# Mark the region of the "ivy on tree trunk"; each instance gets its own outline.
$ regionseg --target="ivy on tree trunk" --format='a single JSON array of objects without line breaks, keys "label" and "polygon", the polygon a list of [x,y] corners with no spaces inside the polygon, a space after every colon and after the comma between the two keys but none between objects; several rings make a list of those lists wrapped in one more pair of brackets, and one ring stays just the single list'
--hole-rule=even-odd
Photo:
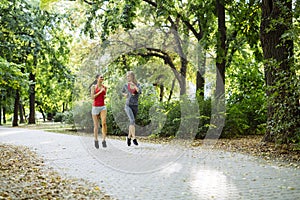
[{"label": "ivy on tree trunk", "polygon": [[267,126],[264,141],[268,142],[287,143],[294,139],[297,132],[297,127],[299,127],[299,108],[297,108],[297,98],[295,95],[295,88],[292,88],[295,75],[293,67],[294,62],[293,57],[293,40],[285,35],[292,27],[293,22],[292,7],[292,0],[280,1],[282,0],[262,0],[261,40],[265,62],[265,80],[267,87],[266,93],[268,98],[267,107]]}]

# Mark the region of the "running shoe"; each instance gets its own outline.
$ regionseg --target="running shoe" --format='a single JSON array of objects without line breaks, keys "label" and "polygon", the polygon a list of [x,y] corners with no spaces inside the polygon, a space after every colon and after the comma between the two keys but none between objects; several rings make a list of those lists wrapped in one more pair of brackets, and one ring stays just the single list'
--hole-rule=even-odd
[{"label": "running shoe", "polygon": [[104,141],[106,140],[102,141],[102,147],[105,148],[107,147],[106,141]]},{"label": "running shoe", "polygon": [[129,146],[131,145],[131,138],[126,137],[128,147]]},{"label": "running shoe", "polygon": [[95,148],[99,149],[97,148],[99,148],[99,144],[98,140],[93,141],[95,142]]},{"label": "running shoe", "polygon": [[137,147],[138,143],[136,139],[133,139],[133,142]]}]

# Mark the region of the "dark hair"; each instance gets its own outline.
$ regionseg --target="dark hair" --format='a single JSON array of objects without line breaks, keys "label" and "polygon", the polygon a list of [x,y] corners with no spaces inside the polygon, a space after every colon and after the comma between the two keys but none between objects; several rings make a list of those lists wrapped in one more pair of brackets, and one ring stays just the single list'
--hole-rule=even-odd
[{"label": "dark hair", "polygon": [[95,80],[90,84],[89,89],[94,85],[97,84],[97,81],[100,75],[101,74],[97,74],[95,77]]}]

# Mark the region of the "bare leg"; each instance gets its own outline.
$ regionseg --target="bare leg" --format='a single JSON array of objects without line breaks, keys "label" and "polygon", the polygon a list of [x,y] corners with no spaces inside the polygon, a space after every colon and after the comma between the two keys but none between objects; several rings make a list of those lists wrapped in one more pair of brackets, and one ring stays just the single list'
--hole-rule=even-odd
[{"label": "bare leg", "polygon": [[138,145],[138,143],[135,137],[135,125],[131,125],[129,126],[131,137],[133,140],[132,139],[133,144]]},{"label": "bare leg", "polygon": [[129,136],[127,137],[134,139],[135,139],[135,125],[130,125],[129,128]]},{"label": "bare leg", "polygon": [[95,141],[98,141],[98,133],[99,119],[99,115],[92,115],[94,126],[94,135]]},{"label": "bare leg", "polygon": [[102,125],[102,140],[105,141],[107,134],[107,126],[106,122],[107,110],[103,110],[103,112],[102,110],[100,114]]}]

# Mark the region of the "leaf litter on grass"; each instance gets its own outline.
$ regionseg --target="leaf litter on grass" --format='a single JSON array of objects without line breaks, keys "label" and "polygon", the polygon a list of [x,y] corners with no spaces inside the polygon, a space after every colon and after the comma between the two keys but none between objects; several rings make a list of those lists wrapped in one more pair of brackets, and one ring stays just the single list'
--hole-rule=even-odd
[{"label": "leaf litter on grass", "polygon": [[62,177],[56,172],[45,166],[43,160],[37,156],[37,154],[26,147],[6,144],[0,144],[0,156],[1,160],[0,169],[1,173],[0,186],[0,199],[95,199],[108,200],[113,199],[100,190],[99,186],[93,183],[80,179],[75,179]]},{"label": "leaf litter on grass", "polygon": [[249,155],[261,158],[269,162],[276,162],[280,166],[300,168],[300,151],[293,148],[293,146],[289,146],[285,145],[277,146],[273,143],[266,143],[262,142],[263,136],[259,135],[251,136],[246,136],[238,138],[232,139],[219,139],[216,144],[214,148],[218,149],[231,152],[235,152]]}]

